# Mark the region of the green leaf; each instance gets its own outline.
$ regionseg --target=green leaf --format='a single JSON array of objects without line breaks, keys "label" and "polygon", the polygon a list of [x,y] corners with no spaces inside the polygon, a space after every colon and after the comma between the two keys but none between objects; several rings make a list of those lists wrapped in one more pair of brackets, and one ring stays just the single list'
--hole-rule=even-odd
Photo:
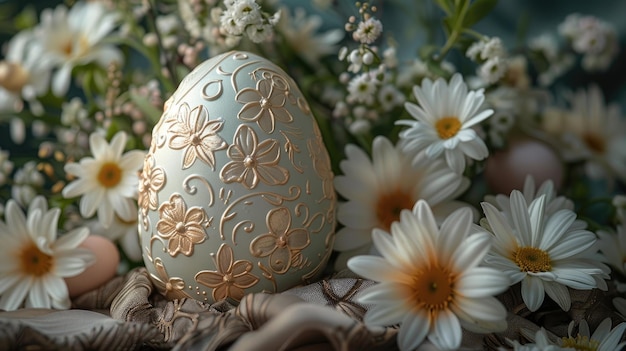
[{"label": "green leaf", "polygon": [[487,15],[494,9],[497,4],[498,0],[476,0],[471,4],[465,17],[463,23],[463,27],[468,28],[472,26],[477,23]]}]

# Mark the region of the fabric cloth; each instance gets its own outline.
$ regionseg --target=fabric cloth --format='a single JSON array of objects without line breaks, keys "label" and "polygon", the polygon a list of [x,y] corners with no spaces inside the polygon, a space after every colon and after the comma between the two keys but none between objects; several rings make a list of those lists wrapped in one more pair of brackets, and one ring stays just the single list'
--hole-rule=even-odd
[{"label": "fabric cloth", "polygon": [[[354,301],[358,293],[375,283],[345,274],[338,274],[309,285],[296,287],[278,294],[247,294],[237,307],[225,301],[209,305],[192,299],[167,301],[155,290],[145,268],[136,268],[125,275],[117,277],[101,287],[76,298],[70,310],[23,309],[9,312],[0,312],[0,350],[28,349],[49,350],[248,350],[396,350],[396,327],[366,327],[361,321],[368,307]],[[567,313],[555,309],[543,308],[540,316],[524,309],[518,289],[511,289],[499,298],[510,311],[507,330],[503,333],[483,335],[464,333],[463,349],[470,350],[482,349],[493,350],[507,345],[506,339],[521,340],[520,331],[523,327],[533,334],[541,325],[558,335],[565,333],[570,319],[586,318],[593,327],[608,315],[618,322],[622,320],[610,306],[610,293],[599,291],[573,291],[573,308]]]}]

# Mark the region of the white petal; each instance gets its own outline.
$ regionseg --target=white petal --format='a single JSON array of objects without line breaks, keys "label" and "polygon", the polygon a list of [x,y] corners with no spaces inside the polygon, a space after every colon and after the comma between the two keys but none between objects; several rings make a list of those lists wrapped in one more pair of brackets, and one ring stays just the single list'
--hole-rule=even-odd
[{"label": "white petal", "polygon": [[29,291],[25,306],[28,308],[51,308],[51,303],[46,291],[46,287],[44,283],[44,279],[38,277],[34,282]]},{"label": "white petal", "polygon": [[366,313],[363,318],[363,322],[368,325],[385,326],[389,326],[400,323],[403,318],[407,312],[406,306],[401,303],[391,303],[386,304],[377,304],[370,308]]},{"label": "white petal", "polygon": [[[447,263],[454,257],[454,253],[468,235],[472,222],[472,211],[468,208],[461,208],[448,216],[441,225],[439,232],[441,233],[437,238],[437,243],[440,261]],[[489,235],[486,232],[485,235]]]},{"label": "white petal", "polygon": [[455,282],[455,288],[462,296],[466,297],[475,298],[495,295],[507,290],[510,285],[510,281],[506,275],[494,269],[486,267],[476,267],[466,272]]},{"label": "white petal", "polygon": [[452,263],[456,271],[463,271],[475,267],[483,261],[485,256],[490,249],[492,236],[487,233],[477,233],[471,235],[460,245],[458,245],[452,257]]},{"label": "white petal", "polygon": [[505,321],[507,314],[507,309],[497,298],[490,296],[486,297],[480,298],[469,298],[461,297],[455,298],[455,300],[451,307],[458,317],[470,324],[479,324],[482,322],[490,322]]},{"label": "white petal", "polygon": [[537,311],[543,302],[545,293],[544,290],[543,282],[540,278],[536,278],[532,276],[528,275],[521,283],[521,292],[523,300],[526,305],[531,312]]},{"label": "white petal", "polygon": [[357,256],[349,259],[347,265],[353,272],[365,278],[379,282],[389,280],[390,272],[395,272],[392,274],[398,274],[395,267],[391,266],[386,260],[378,256],[365,255],[361,256]]},{"label": "white petal", "polygon": [[9,290],[4,293],[0,297],[0,308],[8,311],[12,311],[18,309],[22,304],[28,293],[31,288],[32,282],[32,277],[24,277],[20,282],[16,284]]},{"label": "white petal", "polygon": [[568,289],[563,285],[553,282],[544,282],[543,284],[545,289],[545,293],[560,306],[563,311],[569,311],[571,304],[570,294]]},{"label": "white petal", "polygon": [[[528,206],[522,193],[518,190],[513,190],[510,197],[511,207],[511,213],[514,226],[517,230],[517,236],[520,240],[522,246],[532,246],[532,229],[528,212]],[[542,201],[545,201],[545,196]]]},{"label": "white petal", "polygon": [[440,349],[447,350],[455,350],[460,347],[462,338],[462,332],[459,320],[450,310],[441,310],[437,316],[434,323],[434,333],[429,334],[428,339]]},{"label": "white petal", "polygon": [[402,322],[397,338],[398,344],[401,350],[414,350],[424,341],[430,330],[429,318],[426,311],[419,311],[416,313],[411,313],[406,315]]}]

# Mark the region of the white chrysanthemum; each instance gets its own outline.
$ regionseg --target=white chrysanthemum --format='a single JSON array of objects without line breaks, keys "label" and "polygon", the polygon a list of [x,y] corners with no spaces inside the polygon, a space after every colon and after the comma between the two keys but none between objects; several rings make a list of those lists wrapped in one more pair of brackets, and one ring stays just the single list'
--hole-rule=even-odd
[{"label": "white chrysanthemum", "polygon": [[545,293],[564,310],[569,310],[571,303],[568,287],[580,290],[588,290],[598,287],[599,280],[606,276],[608,268],[602,264],[595,248],[596,240],[595,234],[580,227],[576,222],[576,213],[567,209],[561,209],[548,216],[546,212],[546,195],[542,195],[528,204],[522,193],[514,189],[510,197],[510,216],[486,202],[482,203],[489,229],[493,232],[495,239],[491,252],[487,256],[486,261],[489,265],[502,271],[510,277],[513,284],[521,282],[521,292],[523,300],[530,311],[536,311],[542,305]]},{"label": "white chrysanthemum", "polygon": [[88,228],[78,228],[57,238],[57,225],[61,210],[57,208],[48,210],[46,200],[40,195],[31,202],[26,215],[14,200],[9,200],[6,208],[5,221],[0,221],[0,235],[3,239],[0,248],[0,310],[15,310],[21,307],[67,309],[71,305],[66,284],[62,278],[77,275],[84,271],[87,266],[93,263],[94,257],[91,252],[78,246],[89,234]]},{"label": "white chrysanthemum", "polygon": [[43,95],[48,91],[50,78],[50,60],[42,52],[41,47],[33,44],[34,36],[32,31],[22,31],[15,35],[8,44],[5,58],[0,63],[0,111],[20,112],[23,108],[23,101],[27,101],[31,110],[35,115],[39,115],[43,113],[43,106],[36,98]]},{"label": "white chrysanthemum", "polygon": [[469,186],[468,180],[449,169],[443,161],[439,160],[432,161],[424,159],[423,163],[412,165],[410,158],[383,136],[378,136],[373,141],[371,161],[364,150],[352,144],[346,147],[346,159],[339,164],[343,175],[337,175],[334,180],[335,189],[346,201],[338,205],[337,220],[344,225],[337,233],[334,247],[336,251],[347,252],[337,261],[340,267],[350,255],[369,252],[371,245],[371,230],[377,228],[389,231],[392,222],[398,221],[401,209],[411,209],[419,199],[423,199],[430,205],[440,220],[463,204],[452,200]]},{"label": "white chrysanthemum", "polygon": [[93,157],[85,157],[78,163],[67,163],[63,169],[68,173],[78,177],[78,179],[66,185],[62,192],[63,196],[67,198],[82,196],[80,200],[80,214],[85,217],[90,217],[97,211],[98,218],[104,227],[109,227],[115,214],[125,221],[135,221],[137,216],[137,207],[136,203],[138,183],[138,171],[143,168],[144,152],[139,150],[133,150],[123,153],[127,138],[126,134],[121,131],[116,134],[109,145],[103,136],[93,132],[89,139],[90,149]]},{"label": "white chrysanthemum", "polygon": [[401,120],[395,123],[402,125],[406,125],[410,127],[400,133],[400,139],[405,151],[415,153],[425,151],[426,155],[432,159],[444,155],[449,166],[458,173],[462,173],[465,169],[465,157],[477,160],[482,160],[488,156],[488,150],[484,142],[472,128],[493,114],[493,109],[482,109],[485,98],[482,89],[468,92],[468,88],[460,74],[455,74],[449,84],[441,78],[434,82],[427,78],[422,81],[421,87],[415,86],[413,92],[419,105],[407,102],[404,107],[417,121]]},{"label": "white chrysanthemum", "polygon": [[626,121],[621,115],[618,104],[605,105],[603,94],[598,86],[592,85],[586,90],[579,90],[570,97],[571,109],[560,114],[559,129],[552,131],[559,142],[558,145],[566,161],[576,162],[585,161],[585,171],[590,178],[602,178],[610,180],[616,178],[626,181]]},{"label": "white chrysanthemum", "polygon": [[54,74],[52,81],[52,90],[55,95],[62,96],[67,92],[70,84],[71,72],[75,66],[83,65],[94,62],[104,67],[113,62],[122,63],[122,54],[113,44],[105,44],[101,42],[109,35],[118,23],[119,14],[106,8],[102,2],[78,2],[69,9],[64,5],[59,5],[54,9],[45,9],[41,14],[41,23],[34,29],[39,44],[43,46],[46,57],[51,60],[59,68]]},{"label": "white chrysanthemum", "polygon": [[371,306],[363,318],[366,324],[387,326],[400,323],[398,343],[402,350],[413,350],[427,338],[439,349],[458,349],[461,343],[462,327],[474,332],[485,332],[502,331],[506,329],[506,308],[493,296],[506,290],[511,282],[500,270],[479,266],[490,247],[491,235],[485,232],[478,232],[472,221],[472,211],[467,208],[459,209],[446,218],[439,227],[426,201],[419,200],[412,211],[402,210],[399,222],[392,223],[391,234],[376,228],[372,234],[374,244],[382,256],[357,256],[348,261],[349,268],[363,277],[380,283],[363,291],[357,300]]},{"label": "white chrysanthemum", "polygon": [[626,322],[619,323],[615,328],[611,328],[612,324],[611,318],[605,318],[598,326],[595,331],[591,334],[586,320],[581,320],[577,333],[573,334],[575,321],[570,322],[568,329],[568,337],[564,337],[559,341],[562,347],[578,350],[608,351],[621,350],[626,344],[626,342],[619,343],[626,330]]}]

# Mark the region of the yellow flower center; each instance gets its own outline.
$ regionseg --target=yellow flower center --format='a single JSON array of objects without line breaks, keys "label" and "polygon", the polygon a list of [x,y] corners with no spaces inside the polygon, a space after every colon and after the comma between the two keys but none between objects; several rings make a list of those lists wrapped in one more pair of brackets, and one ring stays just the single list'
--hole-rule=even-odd
[{"label": "yellow flower center", "polygon": [[48,274],[52,270],[54,263],[54,257],[42,252],[34,243],[31,243],[23,249],[19,254],[21,274],[39,277]]},{"label": "yellow flower center", "polygon": [[595,134],[589,133],[585,133],[587,134],[583,135],[583,140],[588,147],[594,152],[598,153],[602,153],[606,150],[605,143],[604,139],[602,137]]},{"label": "yellow flower center", "polygon": [[376,204],[375,210],[378,221],[382,224],[383,228],[382,229],[389,231],[392,222],[399,220],[400,212],[404,209],[411,209],[415,203],[411,195],[408,194],[400,189],[395,189],[394,191],[380,195]]},{"label": "yellow flower center", "polygon": [[109,162],[102,165],[98,174],[97,178],[101,185],[107,188],[114,187],[119,184],[122,178],[122,170],[117,164],[112,162]]},{"label": "yellow flower center", "polygon": [[435,127],[440,138],[443,139],[448,139],[456,135],[461,128],[461,123],[457,117],[443,117],[436,122]]},{"label": "yellow flower center", "polygon": [[582,336],[579,334],[576,338],[570,337],[562,337],[562,348],[572,348],[578,351],[596,351],[598,348],[600,343],[597,340],[591,339],[587,336]]},{"label": "yellow flower center", "polygon": [[431,265],[431,266],[416,273],[413,278],[413,282],[411,287],[413,291],[413,298],[419,307],[430,311],[431,313],[447,309],[449,304],[454,299],[454,277],[448,270],[437,265]]},{"label": "yellow flower center", "polygon": [[12,93],[17,93],[21,92],[22,88],[28,83],[29,75],[27,71],[19,64],[5,61],[0,61],[0,86]]},{"label": "yellow flower center", "polygon": [[521,271],[528,272],[546,272],[551,270],[551,262],[550,257],[548,253],[540,249],[533,247],[519,247],[512,255],[513,261],[519,266]]}]

